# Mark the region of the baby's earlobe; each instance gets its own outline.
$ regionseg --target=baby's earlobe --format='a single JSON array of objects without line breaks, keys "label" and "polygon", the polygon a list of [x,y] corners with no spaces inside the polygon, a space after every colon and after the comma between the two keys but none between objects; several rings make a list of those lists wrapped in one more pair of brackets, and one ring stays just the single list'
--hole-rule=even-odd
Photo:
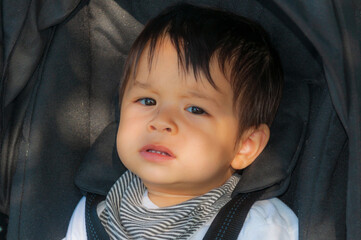
[{"label": "baby's earlobe", "polygon": [[258,128],[252,129],[247,130],[244,134],[239,144],[239,148],[238,152],[233,160],[231,164],[232,168],[238,170],[243,169],[250,165],[259,155],[263,150],[267,144],[270,136],[270,132],[268,126],[265,124],[261,124]]}]

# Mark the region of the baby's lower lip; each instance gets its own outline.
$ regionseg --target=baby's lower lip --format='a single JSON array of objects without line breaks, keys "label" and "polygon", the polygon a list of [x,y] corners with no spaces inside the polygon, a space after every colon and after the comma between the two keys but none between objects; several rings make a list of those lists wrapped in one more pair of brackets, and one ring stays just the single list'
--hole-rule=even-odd
[{"label": "baby's lower lip", "polygon": [[159,153],[146,151],[147,150],[142,150],[144,151],[140,151],[140,155],[148,161],[153,162],[160,162],[169,161],[174,159],[174,157],[168,155],[164,155]]}]

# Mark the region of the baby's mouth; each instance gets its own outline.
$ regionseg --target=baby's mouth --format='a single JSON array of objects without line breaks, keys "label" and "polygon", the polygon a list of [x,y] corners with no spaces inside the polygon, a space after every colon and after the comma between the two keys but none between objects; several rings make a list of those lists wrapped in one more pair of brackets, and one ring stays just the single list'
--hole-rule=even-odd
[{"label": "baby's mouth", "polygon": [[148,145],[143,146],[140,150],[140,152],[146,152],[156,154],[173,158],[175,158],[175,156],[171,151],[171,150],[166,147],[159,145],[148,144]]}]

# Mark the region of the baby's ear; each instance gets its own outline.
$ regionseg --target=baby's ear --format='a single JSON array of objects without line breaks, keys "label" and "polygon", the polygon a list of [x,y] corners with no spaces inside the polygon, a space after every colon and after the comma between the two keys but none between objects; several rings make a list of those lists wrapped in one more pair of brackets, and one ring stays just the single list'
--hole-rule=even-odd
[{"label": "baby's ear", "polygon": [[270,132],[269,128],[266,124],[262,124],[257,128],[251,128],[245,131],[240,140],[238,144],[238,150],[234,158],[231,163],[231,167],[236,170],[244,169],[248,166],[253,163],[253,162],[259,155],[263,150],[267,144],[270,136]]}]

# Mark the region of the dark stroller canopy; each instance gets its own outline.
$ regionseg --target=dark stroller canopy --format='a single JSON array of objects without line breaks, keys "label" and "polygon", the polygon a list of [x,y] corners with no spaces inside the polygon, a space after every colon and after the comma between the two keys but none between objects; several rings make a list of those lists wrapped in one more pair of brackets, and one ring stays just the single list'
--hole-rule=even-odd
[{"label": "dark stroller canopy", "polygon": [[[2,4],[1,55],[2,75],[0,89],[1,152],[0,167],[0,213],[9,215],[8,239],[60,239],[65,236],[67,225],[74,208],[83,193],[90,192],[104,195],[113,183],[125,169],[120,163],[114,148],[118,114],[117,101],[117,87],[121,78],[123,64],[130,46],[146,22],[164,8],[179,1],[75,0],[21,0],[17,1],[3,0]],[[314,240],[358,239],[361,235],[361,45],[361,2],[354,0],[322,0],[310,3],[300,0],[240,1],[199,0],[184,2],[220,7],[258,21],[270,33],[271,39],[280,54],[285,74],[285,88],[279,111],[272,127],[270,143],[257,161],[243,172],[242,179],[234,193],[267,189],[264,198],[278,196],[294,210],[300,221],[300,239]]]}]

